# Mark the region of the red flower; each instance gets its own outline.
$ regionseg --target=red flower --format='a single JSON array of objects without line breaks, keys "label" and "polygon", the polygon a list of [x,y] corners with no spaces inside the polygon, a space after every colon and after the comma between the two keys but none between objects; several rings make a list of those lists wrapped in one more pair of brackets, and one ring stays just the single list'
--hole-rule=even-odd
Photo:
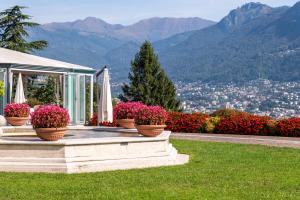
[{"label": "red flower", "polygon": [[65,127],[69,124],[70,120],[70,118],[69,114],[67,110],[58,106],[50,105],[44,105],[46,106],[41,106],[31,114],[31,122],[34,128],[58,128]]},{"label": "red flower", "polygon": [[300,135],[300,118],[291,118],[289,119],[284,119],[279,121],[277,125],[278,130],[281,136],[299,137]]},{"label": "red flower", "polygon": [[[116,120],[114,119],[113,118],[113,122],[99,122],[99,126],[115,127],[117,127]],[[93,115],[91,119],[89,121],[89,125],[92,126],[97,126],[98,117],[97,113],[93,113]]]},{"label": "red flower", "polygon": [[114,108],[113,112],[114,114],[114,118],[117,119],[134,119],[136,114],[141,108],[145,107],[145,105],[141,103],[137,102],[124,102],[117,104]]},{"label": "red flower", "polygon": [[239,115],[235,115],[229,116],[225,118],[222,118],[219,124],[215,127],[215,131],[216,133],[229,134],[252,135],[270,135],[269,128],[268,130],[269,121],[272,120],[268,117],[264,117],[247,114],[241,114]]},{"label": "red flower", "polygon": [[135,123],[138,125],[164,125],[167,118],[167,113],[162,107],[158,106],[143,106],[143,107],[139,109],[139,110],[136,114],[135,118]]},{"label": "red flower", "polygon": [[30,113],[30,108],[27,104],[23,103],[22,104],[16,103],[13,103],[6,105],[4,109],[4,113],[5,117],[28,117]]},{"label": "red flower", "polygon": [[175,132],[192,133],[201,132],[202,126],[208,116],[206,114],[198,113],[194,113],[190,114],[177,112],[172,112],[168,113],[168,118],[166,122],[167,128],[165,129]]}]

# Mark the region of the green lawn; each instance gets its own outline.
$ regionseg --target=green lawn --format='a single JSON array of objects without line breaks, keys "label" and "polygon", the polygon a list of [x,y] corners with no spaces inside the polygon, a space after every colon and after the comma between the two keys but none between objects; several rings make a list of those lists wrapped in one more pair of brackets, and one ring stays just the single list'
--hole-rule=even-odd
[{"label": "green lawn", "polygon": [[300,199],[300,150],[284,148],[274,148],[261,146],[217,143],[209,143],[192,141],[172,140],[173,144],[178,148],[181,153],[186,153],[191,156],[191,160],[189,164],[181,166],[166,167],[147,169],[71,175],[53,174],[0,173],[0,199],[32,199],[36,200],[55,199],[62,199],[66,200],[75,199],[231,199]]}]

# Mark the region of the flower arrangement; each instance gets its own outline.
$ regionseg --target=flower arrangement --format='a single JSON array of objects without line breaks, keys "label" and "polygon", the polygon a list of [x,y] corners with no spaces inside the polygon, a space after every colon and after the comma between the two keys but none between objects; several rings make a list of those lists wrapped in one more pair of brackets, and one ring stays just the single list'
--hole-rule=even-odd
[{"label": "flower arrangement", "polygon": [[167,125],[166,129],[171,131],[173,132],[177,132],[194,133],[201,132],[203,124],[208,117],[208,115],[201,113],[191,113],[193,114],[188,113],[170,112],[168,115],[168,120],[167,118],[166,125]]},{"label": "flower arrangement", "polygon": [[134,119],[136,114],[141,108],[145,107],[145,105],[139,102],[123,102],[116,105],[113,110],[115,120],[116,119]]},{"label": "flower arrangement", "polygon": [[145,106],[141,108],[140,108],[135,117],[135,123],[138,125],[165,125],[165,121],[167,120],[167,112],[162,107],[158,106]]},{"label": "flower arrangement", "polygon": [[300,137],[300,118],[292,118],[288,119],[284,119],[279,121],[277,125],[278,130],[279,134],[283,136],[296,137]]},{"label": "flower arrangement", "polygon": [[67,110],[58,106],[52,105],[46,105],[38,108],[31,116],[31,122],[34,128],[60,128],[65,127],[69,124],[70,120],[70,118],[69,114]]},{"label": "flower arrangement", "polygon": [[30,113],[30,108],[27,104],[21,103],[23,104],[16,103],[13,103],[6,105],[4,109],[4,113],[5,117],[28,117]]}]

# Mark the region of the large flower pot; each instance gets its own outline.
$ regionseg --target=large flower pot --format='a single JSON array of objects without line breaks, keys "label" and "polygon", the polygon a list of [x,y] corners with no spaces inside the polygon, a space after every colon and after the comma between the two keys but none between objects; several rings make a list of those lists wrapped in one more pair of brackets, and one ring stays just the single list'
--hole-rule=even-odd
[{"label": "large flower pot", "polygon": [[37,128],[35,129],[38,137],[41,139],[48,141],[56,141],[64,137],[64,135],[67,129],[66,127],[62,128]]},{"label": "large flower pot", "polygon": [[20,126],[25,125],[28,120],[28,117],[5,117],[8,123],[12,125],[13,126]]},{"label": "large flower pot", "polygon": [[126,128],[127,129],[134,129],[135,127],[134,119],[117,119],[117,124],[118,124],[122,127]]},{"label": "large flower pot", "polygon": [[159,135],[163,132],[165,127],[167,126],[165,125],[135,125],[136,128],[141,135],[148,137],[155,137]]}]

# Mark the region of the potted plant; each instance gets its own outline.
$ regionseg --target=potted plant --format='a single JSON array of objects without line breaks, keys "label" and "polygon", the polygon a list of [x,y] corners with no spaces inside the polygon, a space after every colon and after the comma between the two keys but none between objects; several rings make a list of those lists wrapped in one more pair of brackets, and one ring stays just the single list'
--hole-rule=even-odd
[{"label": "potted plant", "polygon": [[67,130],[67,126],[70,122],[70,118],[69,114],[67,110],[58,106],[52,105],[44,105],[46,106],[41,106],[32,113],[31,120],[33,127],[36,131],[38,137],[44,140],[51,141],[56,141],[62,138]]},{"label": "potted plant", "polygon": [[124,102],[117,104],[114,108],[114,117],[119,125],[122,127],[129,129],[131,129],[135,128],[135,126],[134,119],[136,114],[141,108],[145,106],[144,104],[137,102]]},{"label": "potted plant", "polygon": [[25,125],[28,120],[30,112],[30,108],[27,104],[21,103],[23,104],[15,103],[10,103],[12,104],[8,104],[5,106],[4,113],[5,117],[8,123],[14,126],[20,126]]},{"label": "potted plant", "polygon": [[140,109],[135,118],[135,126],[140,134],[144,136],[150,137],[154,137],[157,136],[163,132],[165,127],[166,127],[165,122],[167,118],[167,113],[164,109],[159,106],[147,106],[149,107],[144,107]]}]

